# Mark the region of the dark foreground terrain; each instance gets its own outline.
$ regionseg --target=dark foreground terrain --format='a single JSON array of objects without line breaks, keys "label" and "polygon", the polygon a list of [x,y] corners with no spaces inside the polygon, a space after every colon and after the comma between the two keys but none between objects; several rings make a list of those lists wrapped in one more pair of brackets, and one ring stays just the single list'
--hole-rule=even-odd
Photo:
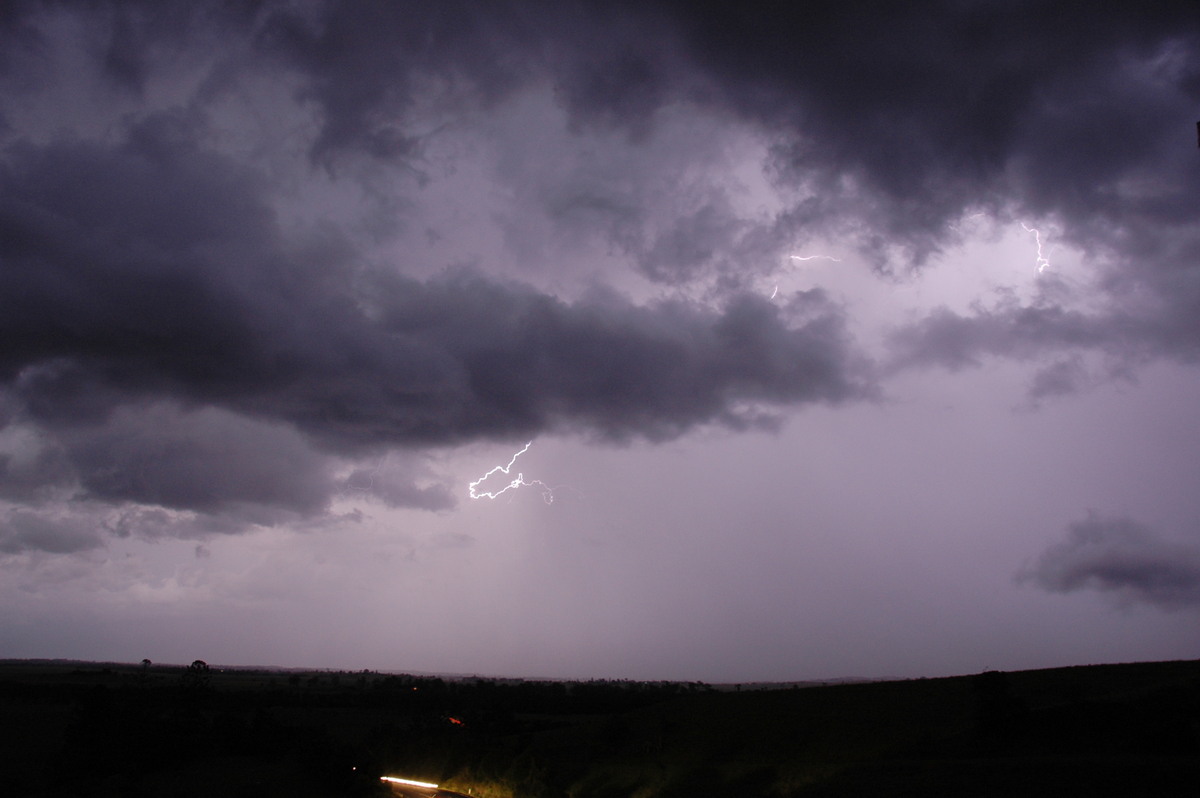
[{"label": "dark foreground terrain", "polygon": [[1200,796],[1200,661],[1096,666],[904,681],[721,691],[699,684],[448,679],[360,672],[295,672],[172,666],[33,661],[0,661],[0,794],[16,796],[387,796],[394,789],[378,777],[388,775],[439,783],[442,788],[478,796],[603,798],[687,796]]}]

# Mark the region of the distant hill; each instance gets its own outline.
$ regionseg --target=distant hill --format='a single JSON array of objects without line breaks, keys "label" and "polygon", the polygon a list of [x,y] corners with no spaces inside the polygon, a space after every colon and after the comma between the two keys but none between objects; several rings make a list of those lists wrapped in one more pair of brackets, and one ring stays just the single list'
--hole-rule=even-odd
[{"label": "distant hill", "polygon": [[930,679],[803,686],[751,685],[734,686],[616,681],[567,682],[339,672],[11,660],[0,662],[0,742],[6,753],[0,783],[16,786],[4,794],[27,796],[313,796],[389,795],[383,775],[405,776],[484,798],[589,797],[951,795],[1002,796],[1195,796],[1200,782],[1200,661],[1091,666]]}]

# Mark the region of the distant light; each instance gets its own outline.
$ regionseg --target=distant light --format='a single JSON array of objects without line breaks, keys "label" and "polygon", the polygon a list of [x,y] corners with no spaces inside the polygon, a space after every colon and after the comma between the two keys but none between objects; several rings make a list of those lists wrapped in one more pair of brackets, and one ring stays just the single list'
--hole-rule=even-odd
[{"label": "distant light", "polygon": [[432,789],[438,788],[438,784],[419,781],[395,777],[384,776],[380,778],[383,781],[406,785]]}]

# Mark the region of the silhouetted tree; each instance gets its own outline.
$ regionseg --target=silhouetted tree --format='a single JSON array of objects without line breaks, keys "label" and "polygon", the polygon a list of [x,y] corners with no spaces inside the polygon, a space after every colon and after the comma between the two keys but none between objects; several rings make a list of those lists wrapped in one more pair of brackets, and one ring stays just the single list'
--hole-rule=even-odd
[{"label": "silhouetted tree", "polygon": [[181,677],[182,685],[186,691],[199,693],[207,691],[211,685],[211,670],[204,660],[195,660],[186,670]]}]

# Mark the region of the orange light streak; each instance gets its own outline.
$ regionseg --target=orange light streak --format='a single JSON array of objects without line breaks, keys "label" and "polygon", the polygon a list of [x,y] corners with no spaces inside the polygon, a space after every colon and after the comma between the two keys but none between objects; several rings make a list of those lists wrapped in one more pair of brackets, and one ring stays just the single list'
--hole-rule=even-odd
[{"label": "orange light streak", "polygon": [[394,783],[431,789],[437,789],[439,784],[418,781],[396,777],[385,776],[380,777],[381,781]]}]

